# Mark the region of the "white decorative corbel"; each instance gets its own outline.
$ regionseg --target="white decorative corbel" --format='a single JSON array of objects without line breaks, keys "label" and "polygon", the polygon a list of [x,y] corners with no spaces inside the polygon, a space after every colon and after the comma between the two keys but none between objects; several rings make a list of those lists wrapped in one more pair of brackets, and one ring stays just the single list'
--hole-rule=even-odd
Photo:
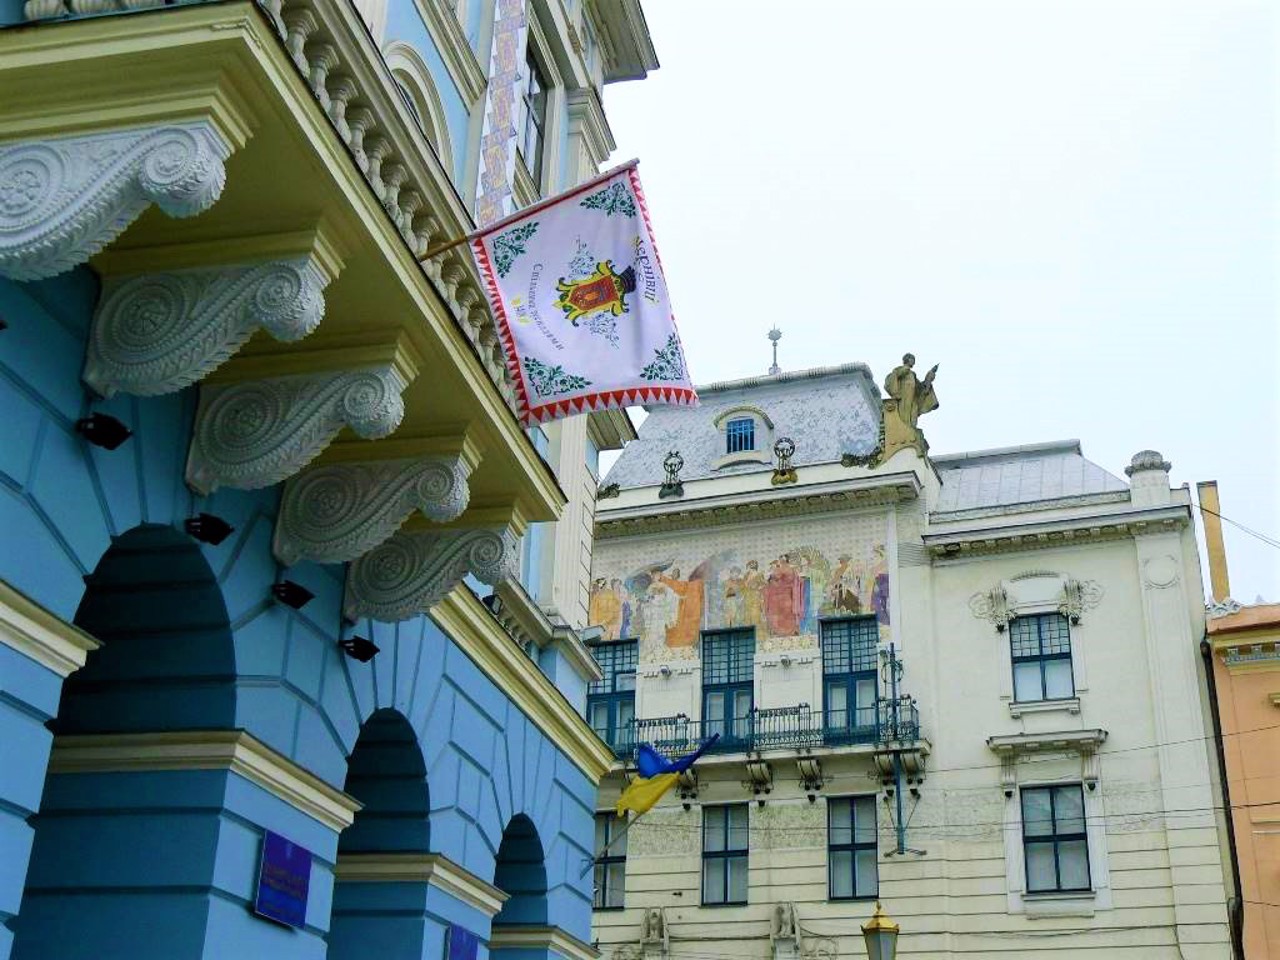
[{"label": "white decorative corbel", "polygon": [[1007,592],[1002,584],[998,584],[990,590],[973,594],[969,600],[969,606],[972,613],[975,617],[991,621],[999,632],[1003,633],[1012,617],[1009,607]]},{"label": "white decorative corbel", "polygon": [[398,533],[351,564],[347,580],[344,611],[349,619],[368,617],[387,622],[397,622],[428,611],[452,591],[469,573],[490,586],[518,572],[518,539],[509,527]]},{"label": "white decorative corbel", "polygon": [[1097,581],[1068,579],[1064,582],[1059,611],[1062,615],[1068,617],[1072,624],[1079,624],[1084,612],[1098,606],[1105,591]]},{"label": "white decorative corbel", "polygon": [[112,278],[106,280],[89,341],[83,380],[99,393],[108,397],[118,390],[137,395],[157,395],[175,392],[201,379],[232,356],[260,326],[280,341],[297,341],[316,329],[324,313],[323,290],[332,278],[313,255],[250,265],[232,265]]},{"label": "white decorative corbel", "polygon": [[15,280],[36,280],[60,274],[84,262],[115,239],[153,202],[171,217],[191,217],[209,208],[220,197],[225,181],[224,160],[231,154],[229,145],[209,121],[192,122],[0,145],[0,274]]},{"label": "white decorative corbel", "polygon": [[365,440],[385,437],[397,428],[405,412],[401,394],[407,384],[395,365],[318,375],[293,376],[203,387],[185,476],[190,487],[205,495],[222,485],[248,490],[270,486],[295,474],[320,453],[346,425]]},{"label": "white decorative corbel", "polygon": [[449,522],[463,515],[469,500],[468,478],[472,466],[461,454],[369,463],[331,464],[309,467],[286,483],[272,546],[277,557],[287,566],[306,558],[323,564],[357,559],[392,536],[416,509],[435,522]]}]

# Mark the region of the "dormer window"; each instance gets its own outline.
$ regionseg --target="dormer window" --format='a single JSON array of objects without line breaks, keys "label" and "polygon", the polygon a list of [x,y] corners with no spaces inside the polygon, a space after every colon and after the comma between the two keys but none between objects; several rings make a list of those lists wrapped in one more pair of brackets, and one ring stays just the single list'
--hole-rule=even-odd
[{"label": "dormer window", "polygon": [[740,417],[728,420],[726,427],[726,454],[733,454],[755,450],[755,419],[751,417]]},{"label": "dormer window", "polygon": [[773,443],[774,424],[768,415],[760,408],[749,405],[738,405],[722,410],[713,422],[718,433],[721,454],[713,463],[713,469],[744,463],[772,463],[771,451]]}]

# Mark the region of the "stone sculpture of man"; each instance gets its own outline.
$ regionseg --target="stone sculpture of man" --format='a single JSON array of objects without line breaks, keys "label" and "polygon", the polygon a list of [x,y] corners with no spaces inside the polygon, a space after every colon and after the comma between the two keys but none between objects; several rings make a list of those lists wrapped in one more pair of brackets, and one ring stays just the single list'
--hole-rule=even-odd
[{"label": "stone sculpture of man", "polygon": [[920,415],[930,412],[939,406],[933,387],[933,382],[938,368],[936,364],[928,371],[923,380],[919,379],[913,369],[915,362],[915,356],[909,353],[904,355],[902,364],[894,369],[886,378],[884,385],[886,391],[897,403],[897,414],[908,427],[915,428]]}]

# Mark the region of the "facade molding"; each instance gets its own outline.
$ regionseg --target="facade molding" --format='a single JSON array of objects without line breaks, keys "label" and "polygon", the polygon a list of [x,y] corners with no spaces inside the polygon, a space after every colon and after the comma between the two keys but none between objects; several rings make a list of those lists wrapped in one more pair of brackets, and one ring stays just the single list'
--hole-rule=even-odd
[{"label": "facade molding", "polygon": [[20,653],[63,678],[84,666],[88,653],[100,647],[101,643],[74,625],[66,622],[31,600],[4,581],[0,579],[0,643]]},{"label": "facade molding", "polygon": [[111,278],[105,282],[89,341],[83,380],[104,397],[119,391],[146,396],[175,392],[197,382],[230,358],[260,327],[282,342],[298,341],[315,330],[324,315],[324,289],[335,276],[319,258],[310,255],[262,263],[232,264]]},{"label": "facade molding", "polygon": [[1175,506],[1091,514],[1025,523],[955,529],[935,529],[925,532],[922,537],[926,549],[934,559],[949,559],[1103,541],[1176,531],[1186,527],[1191,521],[1189,506]]},{"label": "facade molding", "polygon": [[522,712],[596,785],[615,763],[613,753],[538,667],[517,645],[474,594],[464,586],[459,586],[430,611],[431,618],[495,683],[505,690]]},{"label": "facade molding", "polygon": [[599,960],[601,954],[599,950],[554,926],[516,925],[499,925],[493,927],[489,939],[489,949],[533,949],[554,952],[566,960]]},{"label": "facade molding", "polygon": [[202,390],[187,467],[187,483],[205,495],[224,485],[244,490],[273,486],[298,472],[328,445],[345,425],[367,440],[388,436],[400,425],[405,409],[401,394],[408,381],[394,363],[378,367],[312,375],[280,377],[225,385],[209,385]]},{"label": "facade molding", "polygon": [[[759,490],[627,507],[611,507],[598,510],[596,522],[597,539],[604,540],[651,532],[667,532],[741,523],[745,521],[784,518],[846,510],[863,506],[879,506],[917,498],[922,488],[918,477],[913,473],[894,473],[790,488],[785,496],[779,496],[777,486]],[[716,482],[712,480],[688,482],[686,491],[696,484]]]},{"label": "facade molding", "polygon": [[335,864],[334,877],[337,882],[363,883],[414,882],[426,883],[447,893],[491,917],[497,914],[509,895],[441,854],[427,853],[340,853]]},{"label": "facade molding", "polygon": [[455,87],[468,107],[474,106],[484,92],[487,80],[482,66],[470,44],[454,9],[443,0],[415,0],[415,5],[418,9]]},{"label": "facade molding", "polygon": [[603,675],[601,668],[575,630],[569,626],[553,610],[550,614],[535,603],[518,579],[506,579],[495,586],[495,594],[498,601],[492,612],[500,624],[519,642],[530,642],[540,649],[550,646],[556,647],[562,652],[577,675],[590,682],[602,679]]},{"label": "facade molding", "polygon": [[129,130],[101,131],[85,135],[18,142],[0,146],[0,275],[22,281],[52,277],[81,264],[114,240],[153,203],[173,218],[191,217],[208,209],[221,195],[226,179],[224,163],[233,148],[208,119],[176,124],[160,124]]},{"label": "facade molding", "polygon": [[320,563],[338,563],[355,559],[389,539],[416,509],[434,522],[445,523],[461,518],[470,500],[468,477],[479,460],[473,446],[466,453],[377,462],[324,464],[307,468],[285,484],[272,547],[278,559],[290,566],[305,558]]},{"label": "facade molding", "polygon": [[398,533],[352,563],[347,579],[344,611],[349,618],[368,617],[386,622],[396,622],[429,612],[470,575],[491,586],[517,573],[519,560],[519,541],[510,527],[443,530],[437,533],[413,531]]},{"label": "facade molding", "polygon": [[201,770],[225,770],[235,773],[336,832],[349,827],[362,804],[269,747],[244,730],[203,730],[132,734],[73,735],[55,737],[48,770],[55,774],[146,772]]}]

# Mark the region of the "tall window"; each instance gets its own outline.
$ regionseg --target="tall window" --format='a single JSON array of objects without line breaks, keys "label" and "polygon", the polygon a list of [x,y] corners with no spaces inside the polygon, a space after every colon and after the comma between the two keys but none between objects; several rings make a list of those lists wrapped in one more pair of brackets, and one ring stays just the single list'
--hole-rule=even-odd
[{"label": "tall window", "polygon": [[829,899],[835,900],[873,898],[878,896],[877,827],[875,795],[857,797],[829,798],[827,802],[828,814]]},{"label": "tall window", "polygon": [[703,863],[702,904],[707,905],[746,904],[748,899],[748,832],[749,804],[703,807]]},{"label": "tall window", "polygon": [[755,450],[754,428],[756,423],[749,417],[730,419],[726,425],[727,454]]},{"label": "tall window", "polygon": [[604,675],[601,680],[592,682],[588,689],[587,714],[588,721],[599,737],[616,750],[627,752],[634,746],[634,709],[638,644],[633,640],[593,645],[591,650]]},{"label": "tall window", "polygon": [[525,78],[520,108],[519,137],[519,151],[535,185],[541,190],[544,137],[547,107],[547,90],[543,73],[538,65],[531,47],[526,53]]},{"label": "tall window", "polygon": [[828,738],[847,737],[853,741],[861,737],[874,737],[876,721],[878,624],[874,616],[822,621],[820,626],[823,657],[824,691],[824,727]]},{"label": "tall window", "polygon": [[1058,613],[1016,617],[1009,626],[1012,657],[1015,701],[1022,702],[1072,698],[1075,693],[1072,666],[1069,624],[1066,617]]},{"label": "tall window", "polygon": [[1028,893],[1075,891],[1088,891],[1091,887],[1083,793],[1080,784],[1062,786],[1030,787],[1021,789],[1023,837]]},{"label": "tall window", "polygon": [[704,634],[702,642],[703,694],[702,720],[704,738],[719,733],[722,745],[744,745],[749,737],[753,702],[754,630],[749,629]]},{"label": "tall window", "polygon": [[627,837],[624,829],[626,821],[610,812],[597,814],[595,818],[595,850],[598,856],[594,870],[594,900],[593,905],[595,909],[621,909],[624,905],[625,871]]}]

